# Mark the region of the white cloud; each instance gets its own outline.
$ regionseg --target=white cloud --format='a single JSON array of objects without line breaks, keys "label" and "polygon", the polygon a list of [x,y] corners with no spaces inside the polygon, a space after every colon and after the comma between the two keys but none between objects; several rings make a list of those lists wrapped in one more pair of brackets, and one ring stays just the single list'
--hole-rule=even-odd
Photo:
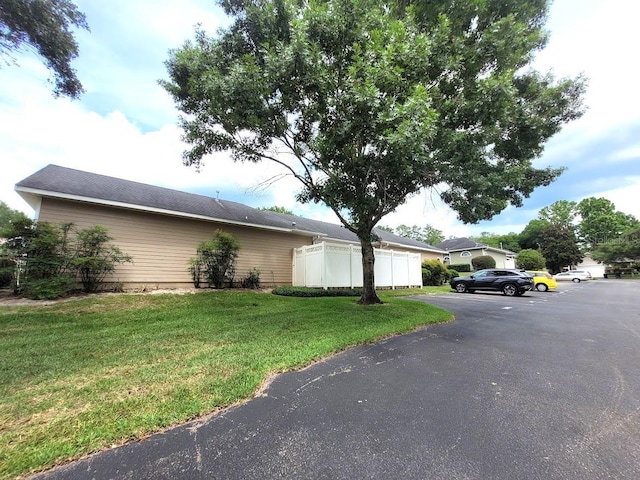
[{"label": "white cloud", "polygon": [[640,219],[640,177],[631,177],[626,179],[625,179],[629,184],[621,187],[605,189],[591,195],[588,195],[598,198],[603,197],[609,200],[615,204],[617,210],[627,214],[632,215],[638,219]]}]

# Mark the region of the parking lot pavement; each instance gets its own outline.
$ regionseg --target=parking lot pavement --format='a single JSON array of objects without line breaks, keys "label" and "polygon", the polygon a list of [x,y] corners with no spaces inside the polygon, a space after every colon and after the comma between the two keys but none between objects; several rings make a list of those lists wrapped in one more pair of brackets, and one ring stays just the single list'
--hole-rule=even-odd
[{"label": "parking lot pavement", "polygon": [[416,297],[420,301],[436,304],[454,312],[457,320],[343,352],[301,371],[279,375],[261,396],[237,408],[47,472],[38,478],[63,479],[160,479],[164,478],[225,479],[303,478],[313,479],[394,478],[419,479],[640,479],[640,317],[637,307],[640,283],[599,281],[560,287],[556,293],[532,292],[520,298],[492,294],[452,294]]}]

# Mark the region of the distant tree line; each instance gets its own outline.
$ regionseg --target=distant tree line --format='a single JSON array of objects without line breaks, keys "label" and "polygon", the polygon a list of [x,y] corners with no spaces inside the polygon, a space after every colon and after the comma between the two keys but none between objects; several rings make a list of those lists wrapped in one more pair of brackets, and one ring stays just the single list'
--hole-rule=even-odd
[{"label": "distant tree line", "polygon": [[[554,272],[558,272],[568,265],[576,265],[588,254],[598,261],[614,265],[618,263],[632,264],[640,262],[640,221],[632,215],[617,211],[614,204],[605,198],[588,197],[578,202],[561,200],[541,209],[537,217],[529,222],[520,233],[495,234],[487,231],[472,238],[478,242],[497,248],[512,251],[518,254],[517,261],[519,268],[538,269],[546,268]],[[422,227],[401,225],[395,228],[383,226],[377,228],[433,245],[439,244],[445,238],[441,231],[429,225]]]}]

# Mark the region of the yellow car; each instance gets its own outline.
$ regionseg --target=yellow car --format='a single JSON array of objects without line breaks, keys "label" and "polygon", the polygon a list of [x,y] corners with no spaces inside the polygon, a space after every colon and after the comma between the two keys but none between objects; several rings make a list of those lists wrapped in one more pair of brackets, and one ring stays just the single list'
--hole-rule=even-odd
[{"label": "yellow car", "polygon": [[547,291],[550,289],[557,289],[557,284],[556,280],[552,275],[545,271],[526,271],[527,274],[533,276],[534,284],[534,288],[539,291]]}]

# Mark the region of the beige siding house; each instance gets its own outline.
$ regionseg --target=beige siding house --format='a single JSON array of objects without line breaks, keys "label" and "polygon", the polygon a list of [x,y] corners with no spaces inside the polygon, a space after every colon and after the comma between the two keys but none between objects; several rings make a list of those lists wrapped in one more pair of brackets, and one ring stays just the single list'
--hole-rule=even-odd
[{"label": "beige siding house", "polygon": [[[217,228],[235,235],[241,246],[237,264],[236,280],[244,278],[253,267],[261,271],[261,283],[266,286],[292,284],[293,249],[321,242],[329,242],[358,245],[357,237],[342,226],[274,212],[258,210],[242,204],[124,180],[57,166],[50,165],[16,184],[16,191],[35,209],[37,221],[57,223],[73,223],[78,229],[100,224],[107,228],[114,244],[133,258],[133,263],[119,265],[109,281],[123,284],[124,288],[151,289],[193,286],[187,268],[189,259],[195,256],[197,245],[209,238]],[[375,247],[421,254],[422,259],[442,259],[446,253],[442,249],[376,229],[380,239]]]},{"label": "beige siding house", "polygon": [[472,265],[472,259],[481,256],[489,256],[493,257],[496,263],[496,268],[506,268],[511,269],[516,268],[515,261],[516,253],[511,251],[492,247],[464,237],[460,238],[450,239],[440,243],[437,247],[448,251],[448,255],[445,258],[445,264],[450,265],[465,264]]}]

